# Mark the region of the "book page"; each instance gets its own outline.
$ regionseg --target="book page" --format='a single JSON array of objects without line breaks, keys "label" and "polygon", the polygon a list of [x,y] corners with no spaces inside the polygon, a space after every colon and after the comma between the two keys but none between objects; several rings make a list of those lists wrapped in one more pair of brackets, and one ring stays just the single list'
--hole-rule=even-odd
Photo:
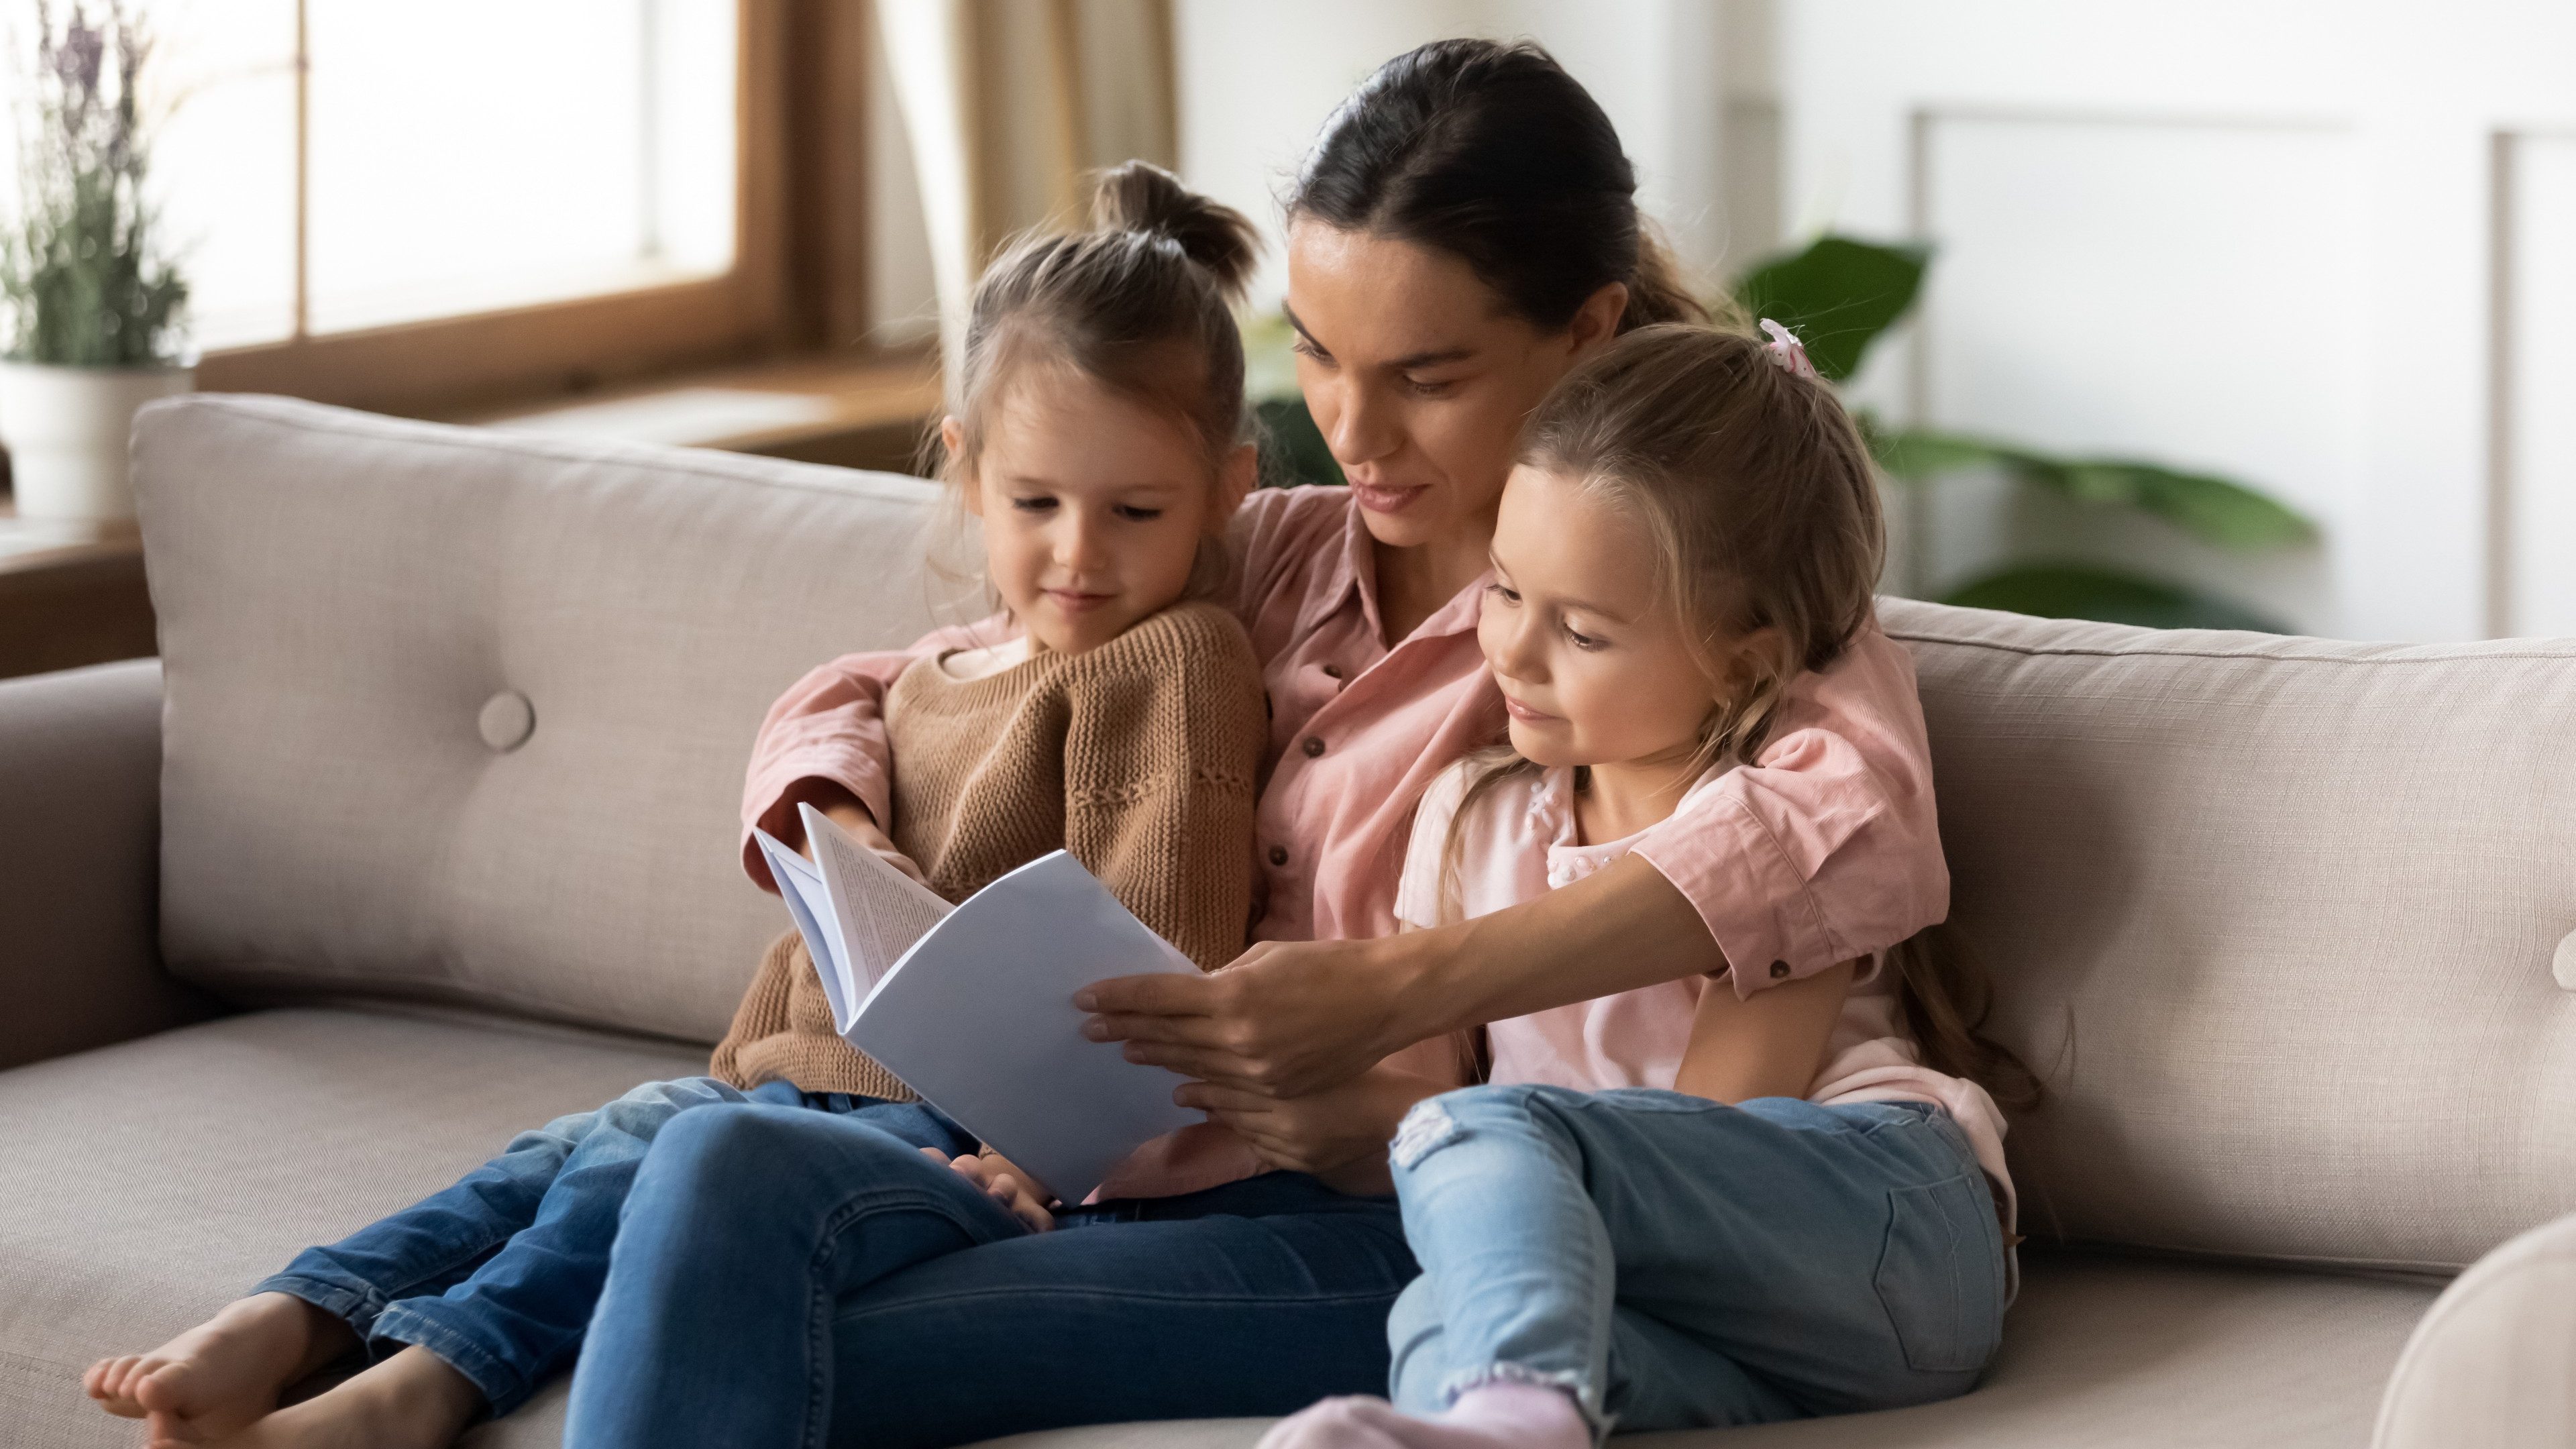
[{"label": "book page", "polygon": [[1059,850],[1005,875],[958,907],[888,972],[843,1035],[949,1116],[1070,1201],[1079,1201],[1136,1147],[1202,1117],[1171,1102],[1178,1075],[1126,1061],[1119,1045],[1085,1038],[1072,996],[1085,985],[1110,977],[1161,972],[1198,975],[1198,967],[1136,918],[1072,856]]},{"label": "book page", "polygon": [[806,804],[799,807],[840,925],[840,936],[856,997],[863,999],[892,965],[953,909],[947,902],[858,843],[827,816]]},{"label": "book page", "polygon": [[804,857],[757,827],[753,833],[794,922],[814,962],[837,1028],[847,1028],[858,998],[846,988],[846,952],[836,914],[820,874]]}]

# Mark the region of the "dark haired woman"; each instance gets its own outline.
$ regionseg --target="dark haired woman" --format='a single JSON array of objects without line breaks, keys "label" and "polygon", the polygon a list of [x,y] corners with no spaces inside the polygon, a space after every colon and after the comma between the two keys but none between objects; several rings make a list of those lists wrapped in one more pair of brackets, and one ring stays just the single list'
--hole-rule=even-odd
[{"label": "dark haired woman", "polygon": [[[672,1214],[692,1232],[772,1245],[765,1263],[813,1283],[812,1350],[802,1360],[708,1375],[690,1345],[728,1336],[723,1297],[666,1290],[685,1274],[621,1257],[611,1297],[663,1327],[640,1337],[597,1322],[580,1374],[608,1376],[701,1425],[711,1403],[805,1404],[806,1443],[941,1445],[1082,1422],[1285,1413],[1327,1394],[1384,1392],[1386,1311],[1415,1271],[1387,1185],[1386,1141],[1412,1104],[1455,1082],[1444,1036],[1477,1024],[1698,974],[1733,973],[1738,992],[1785,1001],[1842,986],[1842,964],[1889,948],[1945,914],[1948,882],[1935,835],[1927,748],[1908,657],[1871,626],[1838,663],[1793,688],[1766,749],[1616,865],[1545,898],[1453,928],[1395,935],[1392,902],[1414,801],[1444,765],[1495,736],[1504,717],[1475,640],[1488,543],[1522,419],[1579,358],[1637,324],[1699,316],[1634,207],[1634,173],[1599,105],[1537,47],[1449,40],[1389,61],[1328,121],[1290,201],[1289,293],[1305,395],[1353,486],[1259,493],[1236,521],[1240,609],[1262,661],[1275,715],[1257,839],[1264,906],[1247,956],[1212,978],[1105,982],[1088,997],[1097,1035],[1194,1078],[1182,1097],[1237,1131],[1267,1172],[1214,1183],[1178,1180],[1070,1214],[1066,1230],[977,1243],[844,1296],[830,1274],[848,1232],[943,1231],[937,1221],[859,1222],[835,1207],[768,1191],[752,1153],[646,1164],[630,1211]],[[859,654],[809,675],[771,712],[746,785],[746,821],[782,835],[811,802],[863,828],[888,816],[879,698],[907,658]],[[1745,1095],[1798,1095],[1787,1079],[1747,1084]]]}]

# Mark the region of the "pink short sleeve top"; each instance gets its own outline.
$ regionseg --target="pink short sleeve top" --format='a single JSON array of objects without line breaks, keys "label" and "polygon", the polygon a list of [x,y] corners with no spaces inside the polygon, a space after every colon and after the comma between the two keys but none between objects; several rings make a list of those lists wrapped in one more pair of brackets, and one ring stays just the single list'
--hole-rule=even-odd
[{"label": "pink short sleeve top", "polygon": [[[1495,781],[1459,816],[1471,766],[1462,761],[1444,770],[1425,795],[1413,827],[1396,900],[1397,916],[1408,927],[1427,928],[1491,913],[1584,878],[1635,850],[1651,831],[1604,843],[1581,844],[1570,770],[1516,772]],[[1543,1083],[1589,1091],[1623,1087],[1673,1088],[1708,977],[1696,976],[1488,1024],[1492,1082]],[[1804,1095],[1822,1105],[1877,1101],[1912,1101],[1940,1107],[1952,1115],[2004,1197],[2010,1222],[2011,1188],[2002,1146],[2006,1123],[1990,1096],[1976,1083],[1930,1070],[1901,1021],[1894,982],[1873,960],[1850,993]],[[1675,819],[1712,807],[1729,766],[1699,780],[1675,809]]]}]

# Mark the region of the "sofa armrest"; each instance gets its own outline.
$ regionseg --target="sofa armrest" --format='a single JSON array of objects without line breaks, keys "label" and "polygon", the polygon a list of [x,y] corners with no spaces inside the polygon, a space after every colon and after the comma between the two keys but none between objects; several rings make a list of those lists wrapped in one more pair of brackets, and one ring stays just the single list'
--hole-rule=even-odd
[{"label": "sofa armrest", "polygon": [[145,660],[0,681],[0,1003],[0,1069],[155,1032],[209,1014],[211,1003],[167,974],[156,946],[161,679],[158,662]]},{"label": "sofa armrest", "polygon": [[2474,1444],[2486,1449],[2561,1449],[2576,1442],[2576,1213],[2514,1237],[2475,1263],[2438,1298],[2412,1333],[2387,1386],[2374,1438],[2374,1449],[2435,1449]]}]

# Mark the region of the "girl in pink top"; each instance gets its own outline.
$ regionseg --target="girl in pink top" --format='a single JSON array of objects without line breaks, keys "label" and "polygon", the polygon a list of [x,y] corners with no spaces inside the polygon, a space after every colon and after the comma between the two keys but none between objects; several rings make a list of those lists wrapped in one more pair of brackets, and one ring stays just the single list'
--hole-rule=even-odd
[{"label": "girl in pink top", "polygon": [[[1902,1019],[1957,1019],[1951,976],[1914,953],[1855,975],[1849,962],[1771,990],[1740,968],[1497,1021],[1488,1026],[1492,1084],[1424,1100],[1403,1120],[1391,1152],[1408,1241],[1423,1269],[1390,1316],[1393,1399],[1332,1398],[1274,1428],[1263,1449],[1580,1449],[1608,1430],[1706,1427],[1911,1404],[1964,1392],[1996,1347],[2008,1294],[2011,1208],[1995,1102],[1971,1079],[1976,1047],[1913,1040]],[[1762,749],[1797,676],[1833,664],[1869,616],[1882,543],[1875,483],[1858,435],[1785,330],[1772,347],[1712,328],[1658,326],[1631,333],[1572,374],[1534,416],[1500,510],[1478,638],[1509,715],[1509,745],[1455,762],[1437,777],[1417,813],[1394,910],[1407,926],[1434,929],[1567,888],[1639,848],[1659,826],[1699,808]]]}]

